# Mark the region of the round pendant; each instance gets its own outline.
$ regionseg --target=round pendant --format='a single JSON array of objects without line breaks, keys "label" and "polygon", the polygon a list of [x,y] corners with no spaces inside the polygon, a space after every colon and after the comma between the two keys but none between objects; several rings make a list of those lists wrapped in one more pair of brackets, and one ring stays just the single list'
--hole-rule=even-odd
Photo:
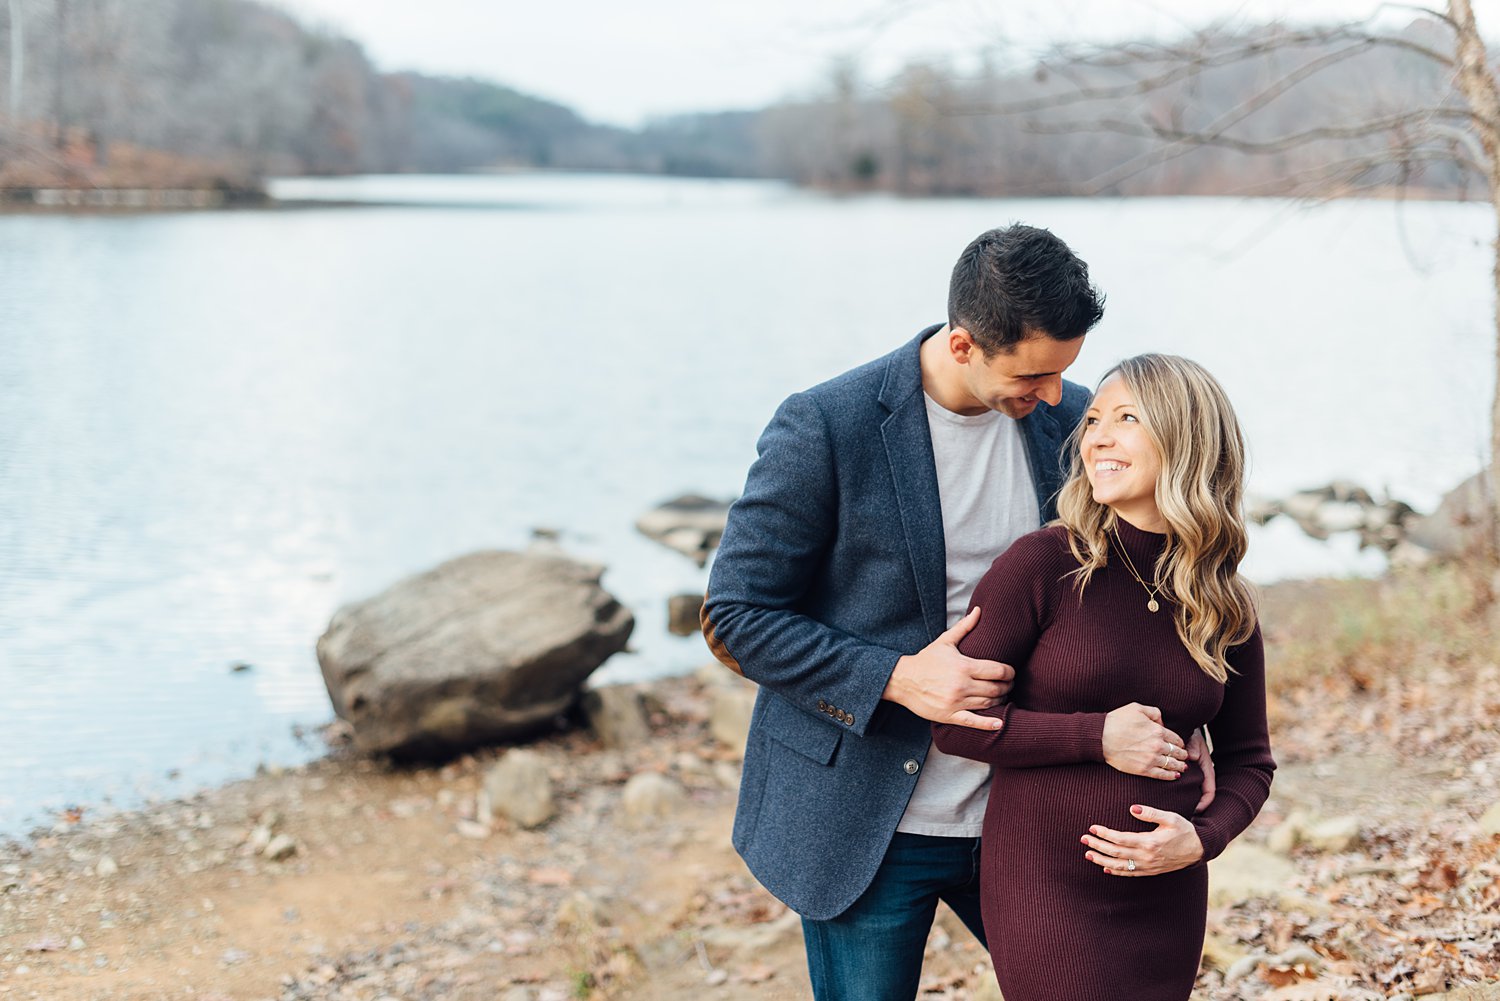
[{"label": "round pendant", "polygon": [[1153,613],[1158,611],[1160,606],[1155,598],[1148,599],[1148,610]]}]

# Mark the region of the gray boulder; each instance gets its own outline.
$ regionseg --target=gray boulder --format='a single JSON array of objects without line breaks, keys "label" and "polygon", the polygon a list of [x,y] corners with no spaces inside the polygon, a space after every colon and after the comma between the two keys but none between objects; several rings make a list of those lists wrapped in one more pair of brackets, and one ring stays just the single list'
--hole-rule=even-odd
[{"label": "gray boulder", "polygon": [[663,503],[639,517],[636,523],[637,529],[646,536],[688,556],[702,566],[713,549],[717,547],[725,527],[730,503],[693,495],[685,495]]},{"label": "gray boulder", "polygon": [[1460,484],[1446,495],[1433,515],[1415,519],[1406,535],[1409,541],[1443,557],[1462,557],[1482,548],[1487,515],[1488,490],[1485,481],[1485,473],[1481,472]]},{"label": "gray boulder", "polygon": [[555,554],[490,551],[460,557],[400,582],[378,596],[339,609],[317,644],[318,660],[336,713],[350,723],[357,750],[408,755],[445,755],[473,745],[528,737],[574,705],[586,678],[611,655],[624,648],[633,626],[632,614],[598,585],[602,569]]}]

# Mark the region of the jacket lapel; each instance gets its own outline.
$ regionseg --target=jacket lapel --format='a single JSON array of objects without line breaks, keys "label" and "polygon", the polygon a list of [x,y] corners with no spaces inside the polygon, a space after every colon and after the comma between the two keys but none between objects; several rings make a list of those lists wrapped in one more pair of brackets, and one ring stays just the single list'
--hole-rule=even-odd
[{"label": "jacket lapel", "polygon": [[1056,496],[1062,484],[1061,454],[1063,446],[1063,429],[1047,404],[1038,404],[1033,412],[1018,422],[1026,445],[1030,469],[1043,525],[1057,518]]},{"label": "jacket lapel", "polygon": [[941,325],[929,328],[891,357],[879,401],[891,412],[881,428],[924,621],[931,639],[946,629],[946,547],[935,464],[921,381],[919,345]]}]

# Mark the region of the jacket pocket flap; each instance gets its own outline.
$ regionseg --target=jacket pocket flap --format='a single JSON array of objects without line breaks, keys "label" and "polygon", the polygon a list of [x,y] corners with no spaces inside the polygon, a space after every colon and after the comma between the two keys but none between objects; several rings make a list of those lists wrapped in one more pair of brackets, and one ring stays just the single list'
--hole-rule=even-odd
[{"label": "jacket pocket flap", "polygon": [[781,743],[820,764],[826,765],[830,763],[843,734],[830,723],[822,721],[796,708],[779,696],[767,692],[768,700],[764,720],[767,734]]}]

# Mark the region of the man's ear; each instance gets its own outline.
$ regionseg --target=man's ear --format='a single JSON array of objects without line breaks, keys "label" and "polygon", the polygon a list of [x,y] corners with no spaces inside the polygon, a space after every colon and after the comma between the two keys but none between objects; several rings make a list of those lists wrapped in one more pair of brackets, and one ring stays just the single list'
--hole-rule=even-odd
[{"label": "man's ear", "polygon": [[971,334],[964,327],[950,327],[948,333],[948,345],[953,359],[959,364],[969,364],[979,352],[979,348],[975,343]]}]

